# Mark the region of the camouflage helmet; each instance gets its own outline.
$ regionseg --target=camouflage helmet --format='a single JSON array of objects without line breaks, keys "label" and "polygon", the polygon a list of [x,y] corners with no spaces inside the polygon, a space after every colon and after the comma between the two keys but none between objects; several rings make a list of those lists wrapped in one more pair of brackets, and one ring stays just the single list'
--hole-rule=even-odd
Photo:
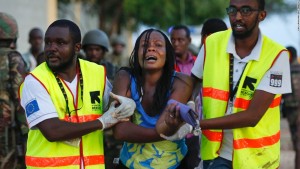
[{"label": "camouflage helmet", "polygon": [[16,20],[10,15],[6,13],[0,12],[0,39],[14,39],[18,38],[18,28]]},{"label": "camouflage helmet", "polygon": [[83,48],[87,45],[97,45],[102,46],[107,52],[109,49],[109,41],[108,37],[105,32],[102,31],[98,29],[93,30],[89,31],[84,35],[82,43]]}]

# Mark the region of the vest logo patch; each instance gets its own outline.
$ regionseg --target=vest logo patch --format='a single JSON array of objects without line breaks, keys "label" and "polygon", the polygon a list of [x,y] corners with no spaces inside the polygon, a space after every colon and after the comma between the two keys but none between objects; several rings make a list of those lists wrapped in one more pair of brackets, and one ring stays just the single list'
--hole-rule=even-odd
[{"label": "vest logo patch", "polygon": [[255,89],[255,85],[257,81],[257,79],[250,77],[246,76],[245,80],[242,87],[241,94],[243,96],[249,98],[247,99],[251,99],[253,96],[253,94]]},{"label": "vest logo patch", "polygon": [[254,91],[255,88],[254,85],[257,81],[257,79],[256,79],[246,76],[244,83],[242,87],[242,88],[247,89],[247,87],[252,91]]},{"label": "vest logo patch", "polygon": [[280,74],[271,74],[270,77],[270,81],[269,85],[272,87],[281,87],[282,85],[282,75]]},{"label": "vest logo patch", "polygon": [[101,104],[100,91],[91,91],[90,94],[90,98],[92,106],[92,110],[94,111],[98,111],[101,110],[101,106],[102,108]]}]

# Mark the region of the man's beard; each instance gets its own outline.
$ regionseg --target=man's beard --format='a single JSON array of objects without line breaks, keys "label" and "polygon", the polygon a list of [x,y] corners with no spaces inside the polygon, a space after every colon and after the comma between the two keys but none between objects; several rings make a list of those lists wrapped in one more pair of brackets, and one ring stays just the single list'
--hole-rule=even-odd
[{"label": "man's beard", "polygon": [[248,29],[244,32],[242,33],[237,33],[233,28],[232,30],[233,36],[237,39],[245,39],[251,36],[255,28],[258,23],[258,17],[257,17],[254,25]]},{"label": "man's beard", "polygon": [[54,72],[60,72],[65,70],[72,66],[73,64],[74,57],[76,57],[75,52],[73,53],[73,57],[71,57],[67,60],[65,62],[61,63],[58,65],[50,65],[46,59],[46,62],[47,64],[50,69]]}]

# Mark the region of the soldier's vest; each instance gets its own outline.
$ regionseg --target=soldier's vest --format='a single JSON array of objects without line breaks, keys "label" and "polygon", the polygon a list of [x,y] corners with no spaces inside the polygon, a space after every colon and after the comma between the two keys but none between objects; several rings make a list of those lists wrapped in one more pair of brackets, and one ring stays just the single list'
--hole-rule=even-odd
[{"label": "soldier's vest", "polygon": [[[280,112],[279,108],[281,95],[276,95],[272,103],[269,107],[267,111],[255,127],[248,127],[233,129],[233,168],[240,169],[278,168],[280,160]],[[225,115],[227,104],[229,97],[229,55],[226,51],[227,46],[231,33],[231,29],[211,35],[205,42],[206,52],[203,77],[203,113],[205,119],[220,117]],[[249,61],[241,77],[240,82],[238,87],[234,104],[233,113],[237,113],[247,109],[255,91],[260,81],[279,55],[285,49],[281,46],[263,35],[263,42],[261,51],[259,61]],[[210,160],[218,157],[218,151],[221,145],[223,134],[223,130],[203,130],[201,149],[202,160]]]},{"label": "soldier's vest", "polygon": [[[90,62],[79,59],[81,72],[82,72],[83,84],[83,93],[79,86],[77,100],[74,104],[72,94],[63,82],[63,86],[65,90],[68,100],[69,109],[71,112],[70,117],[66,112],[66,101],[63,95],[54,75],[45,62],[43,63],[33,70],[31,73],[45,88],[49,94],[56,108],[59,120],[69,121],[76,123],[80,123],[97,119],[102,115],[102,100],[105,87],[105,72],[104,67]],[[79,168],[83,159],[84,169],[104,169],[105,167],[104,163],[103,140],[103,132],[99,130],[92,132],[81,137],[81,142],[79,147],[68,145],[63,142],[49,142],[43,135],[40,130],[30,130],[28,140],[26,156],[26,164],[28,169],[49,168],[53,168],[60,169],[58,168],[68,169]],[[20,91],[20,95],[22,95],[22,85]],[[82,95],[82,100],[80,99]]]}]

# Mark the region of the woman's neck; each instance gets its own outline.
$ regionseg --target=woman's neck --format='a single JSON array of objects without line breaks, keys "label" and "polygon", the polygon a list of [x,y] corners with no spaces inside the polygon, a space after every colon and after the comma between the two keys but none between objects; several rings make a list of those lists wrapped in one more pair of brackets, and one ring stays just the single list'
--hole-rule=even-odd
[{"label": "woman's neck", "polygon": [[163,73],[163,71],[154,71],[150,72],[147,72],[143,74],[144,78],[144,84],[150,85],[152,86],[156,86]]}]

